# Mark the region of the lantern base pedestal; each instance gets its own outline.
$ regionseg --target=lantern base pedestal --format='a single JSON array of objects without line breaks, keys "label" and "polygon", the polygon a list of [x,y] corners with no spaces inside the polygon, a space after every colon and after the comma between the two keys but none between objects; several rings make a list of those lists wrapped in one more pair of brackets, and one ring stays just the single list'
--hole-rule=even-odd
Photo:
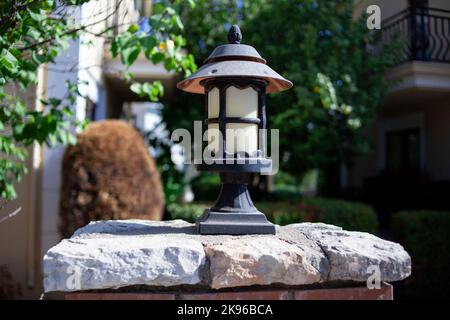
[{"label": "lantern base pedestal", "polygon": [[231,213],[215,212],[210,209],[206,209],[203,215],[197,219],[196,225],[198,234],[222,235],[225,234],[233,235],[254,234],[275,234],[275,226],[267,220],[264,214],[258,211],[251,213]]},{"label": "lantern base pedestal", "polygon": [[235,172],[221,172],[220,176],[222,184],[220,193],[216,202],[212,208],[206,209],[203,215],[197,219],[196,225],[198,234],[232,235],[255,234],[275,234],[275,226],[268,221],[264,214],[258,211],[253,204],[248,191],[247,184],[250,178],[249,173]]}]

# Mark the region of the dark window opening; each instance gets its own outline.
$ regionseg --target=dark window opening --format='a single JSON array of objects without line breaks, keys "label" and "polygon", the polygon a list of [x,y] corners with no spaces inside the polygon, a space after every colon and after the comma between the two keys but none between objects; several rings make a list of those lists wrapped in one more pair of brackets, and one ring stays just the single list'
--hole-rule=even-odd
[{"label": "dark window opening", "polygon": [[386,135],[386,168],[389,173],[396,174],[403,174],[418,173],[420,170],[420,131],[418,127],[410,129],[388,132]]},{"label": "dark window opening", "polygon": [[88,97],[86,103],[86,118],[90,120],[91,121],[95,121],[96,119],[96,112],[97,104],[95,103]]}]

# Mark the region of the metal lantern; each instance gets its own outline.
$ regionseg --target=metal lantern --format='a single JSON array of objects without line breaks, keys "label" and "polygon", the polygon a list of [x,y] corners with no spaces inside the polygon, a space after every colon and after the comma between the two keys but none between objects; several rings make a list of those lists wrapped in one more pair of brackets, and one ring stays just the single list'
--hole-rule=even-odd
[{"label": "metal lantern", "polygon": [[271,172],[272,160],[266,157],[266,145],[265,136],[260,129],[267,129],[265,94],[290,89],[293,84],[268,67],[266,62],[253,47],[240,43],[242,36],[238,26],[233,24],[228,34],[229,44],[219,46],[211,54],[197,72],[177,84],[178,88],[184,91],[206,95],[206,118],[204,122],[209,143],[206,147],[207,155],[197,167],[201,171],[219,171],[222,185],[220,193],[216,203],[197,219],[197,229],[200,234],[275,234],[275,226],[266,220],[265,215],[257,210],[251,200],[247,187],[251,172]]}]

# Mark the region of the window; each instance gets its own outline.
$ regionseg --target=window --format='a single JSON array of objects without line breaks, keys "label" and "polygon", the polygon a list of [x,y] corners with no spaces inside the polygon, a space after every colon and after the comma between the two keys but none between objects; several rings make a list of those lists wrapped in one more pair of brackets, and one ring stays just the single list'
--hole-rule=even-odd
[{"label": "window", "polygon": [[140,17],[146,17],[150,16],[151,12],[152,1],[144,0],[134,0],[134,5],[137,12],[138,10]]},{"label": "window", "polygon": [[89,97],[87,97],[86,102],[86,119],[88,119],[91,121],[95,121],[96,119],[96,114],[97,104],[92,101]]},{"label": "window", "polygon": [[412,173],[420,171],[420,132],[419,128],[406,129],[406,130],[393,131],[386,133],[386,166],[388,171],[392,173]]}]

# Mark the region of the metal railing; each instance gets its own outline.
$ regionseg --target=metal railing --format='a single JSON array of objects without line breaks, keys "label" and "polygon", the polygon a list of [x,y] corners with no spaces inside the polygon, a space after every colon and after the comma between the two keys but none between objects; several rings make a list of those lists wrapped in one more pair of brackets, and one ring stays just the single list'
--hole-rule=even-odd
[{"label": "metal railing", "polygon": [[389,43],[393,41],[401,41],[402,45],[400,55],[397,61],[401,62],[417,60],[420,61],[428,61],[450,63],[450,11],[446,10],[426,7],[416,7],[412,6],[394,15],[383,21],[382,28],[382,43]]}]

